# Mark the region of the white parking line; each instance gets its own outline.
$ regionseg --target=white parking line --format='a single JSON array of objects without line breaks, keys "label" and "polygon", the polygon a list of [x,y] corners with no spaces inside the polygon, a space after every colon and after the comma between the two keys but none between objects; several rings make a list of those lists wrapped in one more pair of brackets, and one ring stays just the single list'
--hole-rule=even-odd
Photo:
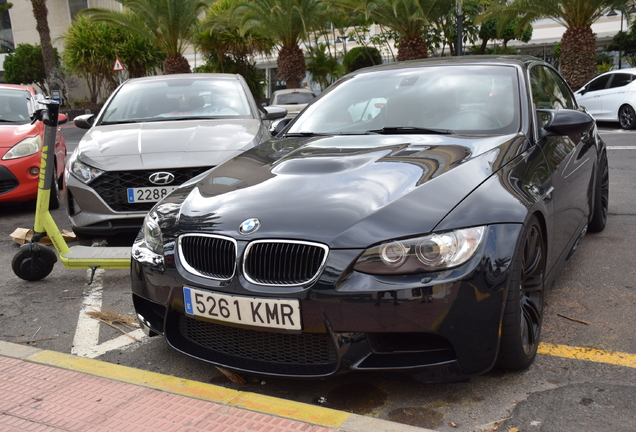
[{"label": "white parking line", "polygon": [[[71,353],[78,356],[90,358],[95,358],[109,351],[120,349],[135,342],[134,340],[125,335],[120,336],[103,343],[99,344],[100,321],[92,318],[87,314],[90,311],[100,311],[102,304],[102,293],[103,289],[102,276],[105,270],[101,269],[97,269],[92,284],[88,286],[84,294],[83,306],[79,314],[78,320]],[[133,337],[140,340],[146,336],[142,330],[136,330],[128,334]],[[91,269],[87,269],[87,277],[90,278]]]},{"label": "white parking line", "polygon": [[607,149],[610,150],[636,150],[636,146],[607,146]]}]

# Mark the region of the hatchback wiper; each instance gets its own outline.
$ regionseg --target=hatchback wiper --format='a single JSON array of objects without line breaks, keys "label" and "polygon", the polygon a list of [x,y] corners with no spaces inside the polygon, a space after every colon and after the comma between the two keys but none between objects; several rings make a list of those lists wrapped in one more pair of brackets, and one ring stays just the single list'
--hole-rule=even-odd
[{"label": "hatchback wiper", "polygon": [[103,121],[99,124],[101,125],[113,125],[126,124],[141,123],[147,121],[147,119],[139,119],[135,120],[128,120],[108,121]]},{"label": "hatchback wiper", "polygon": [[446,129],[441,129],[425,128],[409,126],[386,126],[381,129],[371,130],[366,131],[367,133],[374,134],[388,134],[386,135],[395,134],[443,134],[445,135],[454,133],[450,130]]}]

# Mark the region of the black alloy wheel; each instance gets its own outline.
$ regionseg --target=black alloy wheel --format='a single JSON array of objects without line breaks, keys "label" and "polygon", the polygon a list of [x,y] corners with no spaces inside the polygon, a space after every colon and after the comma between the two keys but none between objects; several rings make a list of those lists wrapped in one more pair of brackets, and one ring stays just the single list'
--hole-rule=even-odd
[{"label": "black alloy wheel", "polygon": [[513,261],[513,266],[509,280],[508,291],[502,323],[502,332],[497,363],[499,367],[510,370],[520,370],[529,367],[535,358],[539,342],[542,324],[543,308],[544,285],[546,265],[545,243],[540,225],[536,216],[532,216],[523,231]]},{"label": "black alloy wheel", "polygon": [[636,113],[634,109],[629,105],[624,105],[620,107],[618,115],[619,119],[620,126],[624,129],[634,129],[636,126]]},{"label": "black alloy wheel", "polygon": [[596,180],[593,206],[588,227],[588,231],[593,232],[601,232],[605,228],[608,214],[609,192],[609,169],[608,165],[607,154],[604,152],[599,163],[598,170],[597,180]]}]

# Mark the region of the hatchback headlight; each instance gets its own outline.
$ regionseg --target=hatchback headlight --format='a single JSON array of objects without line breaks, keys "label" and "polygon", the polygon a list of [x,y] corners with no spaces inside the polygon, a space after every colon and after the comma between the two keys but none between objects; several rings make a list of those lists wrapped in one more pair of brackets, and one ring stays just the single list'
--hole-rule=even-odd
[{"label": "hatchback headlight", "polygon": [[426,236],[388,242],[379,245],[368,249],[361,255],[354,267],[357,271],[373,274],[403,274],[436,271],[459,266],[469,260],[476,252],[484,237],[485,227],[481,226],[448,232],[431,234]]},{"label": "hatchback headlight", "polygon": [[10,160],[30,156],[37,153],[41,150],[42,146],[42,139],[40,135],[36,135],[38,136],[26,138],[11,148],[2,158],[2,160]]},{"label": "hatchback headlight", "polygon": [[69,171],[79,180],[86,184],[90,183],[90,182],[104,173],[104,171],[93,167],[83,162],[78,159],[77,154],[74,153],[69,162]]}]

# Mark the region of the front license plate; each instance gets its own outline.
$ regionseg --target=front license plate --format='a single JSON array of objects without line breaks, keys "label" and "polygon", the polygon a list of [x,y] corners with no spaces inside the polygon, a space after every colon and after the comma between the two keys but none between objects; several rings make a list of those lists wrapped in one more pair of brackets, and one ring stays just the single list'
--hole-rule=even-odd
[{"label": "front license plate", "polygon": [[175,189],[178,187],[176,186],[171,186],[169,187],[153,187],[131,188],[127,188],[127,198],[129,203],[150,202],[156,202],[160,200],[166,196]]},{"label": "front license plate", "polygon": [[300,300],[292,299],[272,299],[238,296],[199,290],[193,288],[183,287],[186,314],[193,316],[240,324],[272,328],[292,330],[301,330]]}]

